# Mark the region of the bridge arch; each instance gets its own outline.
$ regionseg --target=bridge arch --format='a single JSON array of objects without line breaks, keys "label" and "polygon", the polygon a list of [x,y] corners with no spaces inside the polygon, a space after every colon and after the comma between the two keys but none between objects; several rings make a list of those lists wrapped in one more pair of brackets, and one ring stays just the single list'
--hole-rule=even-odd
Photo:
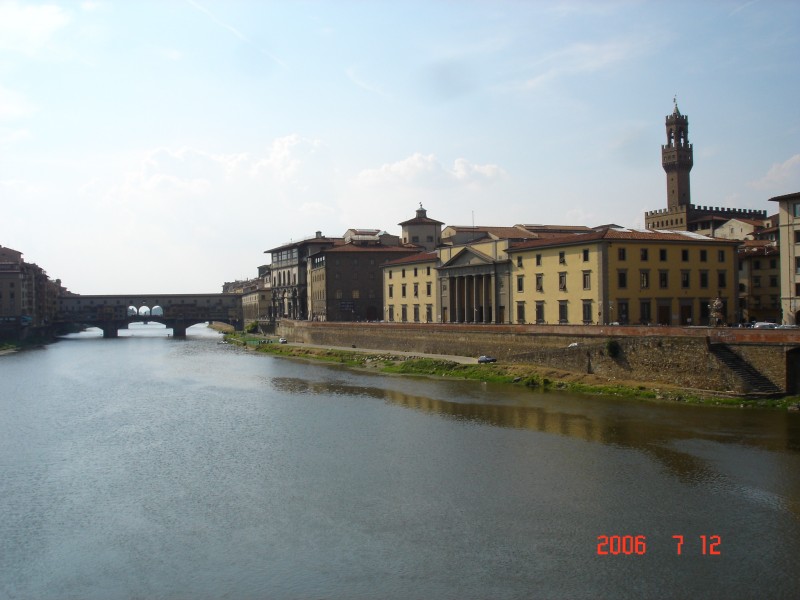
[{"label": "bridge arch", "polygon": [[146,316],[151,314],[151,310],[148,306],[144,305],[138,309],[138,315],[141,316]]},{"label": "bridge arch", "polygon": [[163,308],[159,305],[156,305],[152,307],[151,312],[150,311],[151,316],[163,316],[164,312]]}]

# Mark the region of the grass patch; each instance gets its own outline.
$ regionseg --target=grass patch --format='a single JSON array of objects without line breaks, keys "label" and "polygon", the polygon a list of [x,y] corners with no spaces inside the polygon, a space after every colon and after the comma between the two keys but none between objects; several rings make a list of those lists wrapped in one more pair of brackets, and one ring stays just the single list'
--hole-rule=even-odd
[{"label": "grass patch", "polygon": [[514,364],[466,364],[440,359],[398,356],[391,353],[373,354],[321,348],[308,348],[301,345],[283,345],[272,339],[238,332],[224,336],[231,343],[236,343],[261,353],[318,360],[350,367],[375,369],[379,372],[390,374],[441,377],[517,385],[540,390],[557,390],[589,395],[598,395],[628,398],[634,400],[676,402],[695,405],[722,406],[741,408],[768,408],[784,410],[800,404],[800,396],[776,399],[750,399],[738,397],[721,397],[710,394],[703,395],[676,388],[670,389],[637,385],[587,383],[569,380],[576,374],[538,368],[534,365]]}]

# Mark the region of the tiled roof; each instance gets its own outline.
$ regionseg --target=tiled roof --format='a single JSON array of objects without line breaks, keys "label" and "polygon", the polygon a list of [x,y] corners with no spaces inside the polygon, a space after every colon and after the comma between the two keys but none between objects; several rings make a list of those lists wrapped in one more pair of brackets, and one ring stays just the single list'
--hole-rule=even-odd
[{"label": "tiled roof", "polygon": [[416,247],[400,246],[366,245],[348,244],[340,244],[324,250],[324,254],[335,253],[350,253],[354,252],[367,253],[393,253],[397,252],[404,253],[416,252]]},{"label": "tiled roof", "polygon": [[721,243],[738,244],[738,241],[714,239],[691,232],[677,231],[647,230],[612,228],[607,228],[590,233],[567,234],[560,236],[517,243],[508,248],[512,250],[563,245],[570,245],[605,240],[616,240],[654,242],[696,242],[707,243],[712,242]]},{"label": "tiled roof", "polygon": [[465,233],[473,232],[500,239],[537,239],[536,234],[516,226],[462,226],[450,225],[445,229],[451,229],[457,233]]},{"label": "tiled roof", "polygon": [[412,255],[396,259],[384,264],[383,267],[403,264],[429,262],[438,260],[438,255],[434,252],[421,252]]}]

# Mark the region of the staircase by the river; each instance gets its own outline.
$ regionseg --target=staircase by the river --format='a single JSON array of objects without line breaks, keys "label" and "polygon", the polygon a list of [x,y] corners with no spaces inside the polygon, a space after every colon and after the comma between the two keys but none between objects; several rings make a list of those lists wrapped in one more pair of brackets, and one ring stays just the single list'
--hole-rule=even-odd
[{"label": "staircase by the river", "polygon": [[742,380],[749,389],[750,393],[766,396],[779,396],[783,395],[782,390],[777,386],[767,377],[742,357],[731,349],[727,344],[721,343],[714,343],[709,345],[709,351],[724,364]]}]

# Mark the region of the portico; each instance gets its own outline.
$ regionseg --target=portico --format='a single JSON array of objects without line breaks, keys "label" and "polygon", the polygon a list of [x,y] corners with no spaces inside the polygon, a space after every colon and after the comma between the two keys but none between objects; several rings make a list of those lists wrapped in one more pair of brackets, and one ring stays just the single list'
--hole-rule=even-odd
[{"label": "portico", "polygon": [[497,261],[473,248],[466,247],[438,270],[442,302],[442,322],[461,323],[505,323],[506,315],[509,269],[510,264],[508,260]]}]

